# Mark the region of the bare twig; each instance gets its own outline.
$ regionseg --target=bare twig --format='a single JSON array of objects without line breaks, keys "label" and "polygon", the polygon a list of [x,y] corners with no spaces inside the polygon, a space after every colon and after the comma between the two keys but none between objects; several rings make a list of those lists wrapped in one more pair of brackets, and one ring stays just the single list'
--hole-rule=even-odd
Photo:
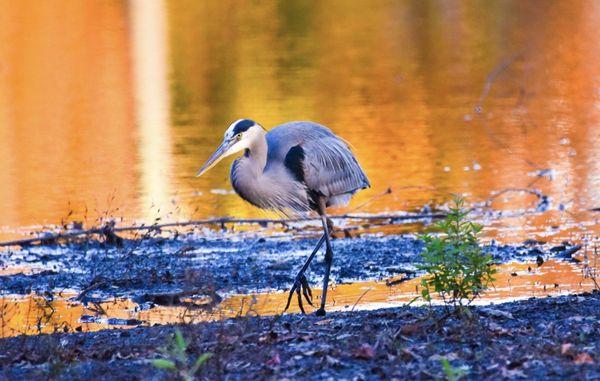
[{"label": "bare twig", "polygon": [[351,310],[352,313],[357,305],[367,293],[373,289],[373,287],[369,287],[368,289],[364,291],[361,295],[355,302]]},{"label": "bare twig", "polygon": [[355,212],[361,209],[367,205],[380,198],[384,196],[392,193],[392,188],[390,187],[388,187],[385,191],[372,197],[372,198],[361,204],[355,208],[351,210],[351,212]]}]

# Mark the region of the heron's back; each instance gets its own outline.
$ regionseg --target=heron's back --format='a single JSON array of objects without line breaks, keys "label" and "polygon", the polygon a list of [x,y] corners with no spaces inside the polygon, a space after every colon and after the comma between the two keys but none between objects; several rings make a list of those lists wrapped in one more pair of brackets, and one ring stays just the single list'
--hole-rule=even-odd
[{"label": "heron's back", "polygon": [[346,204],[355,192],[370,186],[369,181],[346,142],[337,136],[329,129],[316,123],[303,121],[283,124],[269,131],[266,135],[268,147],[268,154],[265,172],[271,170],[276,171],[281,169],[277,167],[284,165],[291,176],[297,181],[304,183],[309,193],[325,196],[329,205],[335,205]]}]

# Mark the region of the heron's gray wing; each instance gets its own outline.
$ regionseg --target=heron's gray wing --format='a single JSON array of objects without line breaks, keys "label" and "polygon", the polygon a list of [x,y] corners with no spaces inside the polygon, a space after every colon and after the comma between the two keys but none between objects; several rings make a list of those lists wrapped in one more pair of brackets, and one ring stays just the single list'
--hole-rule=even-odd
[{"label": "heron's gray wing", "polygon": [[294,176],[298,181],[302,181],[310,191],[319,193],[327,197],[332,197],[345,194],[350,194],[356,191],[370,186],[369,181],[346,143],[326,127],[313,122],[305,121],[301,122],[292,122],[281,125],[268,132],[266,136],[268,144],[268,154],[267,167],[283,164]]},{"label": "heron's gray wing", "polygon": [[309,189],[317,192],[327,197],[331,197],[355,192],[370,186],[368,179],[354,156],[345,142],[334,135],[333,137],[327,137],[317,140],[310,140],[306,141],[300,145],[304,152],[303,168],[304,170],[304,181]]},{"label": "heron's gray wing", "polygon": [[282,163],[291,148],[309,141],[318,140],[331,137],[335,138],[336,136],[333,132],[326,127],[316,123],[307,121],[297,121],[295,122],[289,122],[278,126],[269,131],[266,136],[268,147],[268,161],[266,165]]}]

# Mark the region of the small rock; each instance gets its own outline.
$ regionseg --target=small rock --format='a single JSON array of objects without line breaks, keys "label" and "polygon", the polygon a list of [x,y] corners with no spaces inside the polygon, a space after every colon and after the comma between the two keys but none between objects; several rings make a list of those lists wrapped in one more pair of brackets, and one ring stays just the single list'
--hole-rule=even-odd
[{"label": "small rock", "polygon": [[514,316],[509,312],[504,311],[495,309],[487,308],[481,308],[480,311],[481,312],[488,316],[493,317],[509,319],[514,319]]}]

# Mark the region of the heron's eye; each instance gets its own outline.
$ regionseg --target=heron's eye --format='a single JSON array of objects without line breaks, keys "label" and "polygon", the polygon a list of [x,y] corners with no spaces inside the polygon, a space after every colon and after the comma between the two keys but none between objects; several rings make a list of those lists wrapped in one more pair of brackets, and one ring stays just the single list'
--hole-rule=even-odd
[{"label": "heron's eye", "polygon": [[235,136],[236,141],[240,141],[242,138],[242,133],[240,133],[236,135],[236,138]]}]

